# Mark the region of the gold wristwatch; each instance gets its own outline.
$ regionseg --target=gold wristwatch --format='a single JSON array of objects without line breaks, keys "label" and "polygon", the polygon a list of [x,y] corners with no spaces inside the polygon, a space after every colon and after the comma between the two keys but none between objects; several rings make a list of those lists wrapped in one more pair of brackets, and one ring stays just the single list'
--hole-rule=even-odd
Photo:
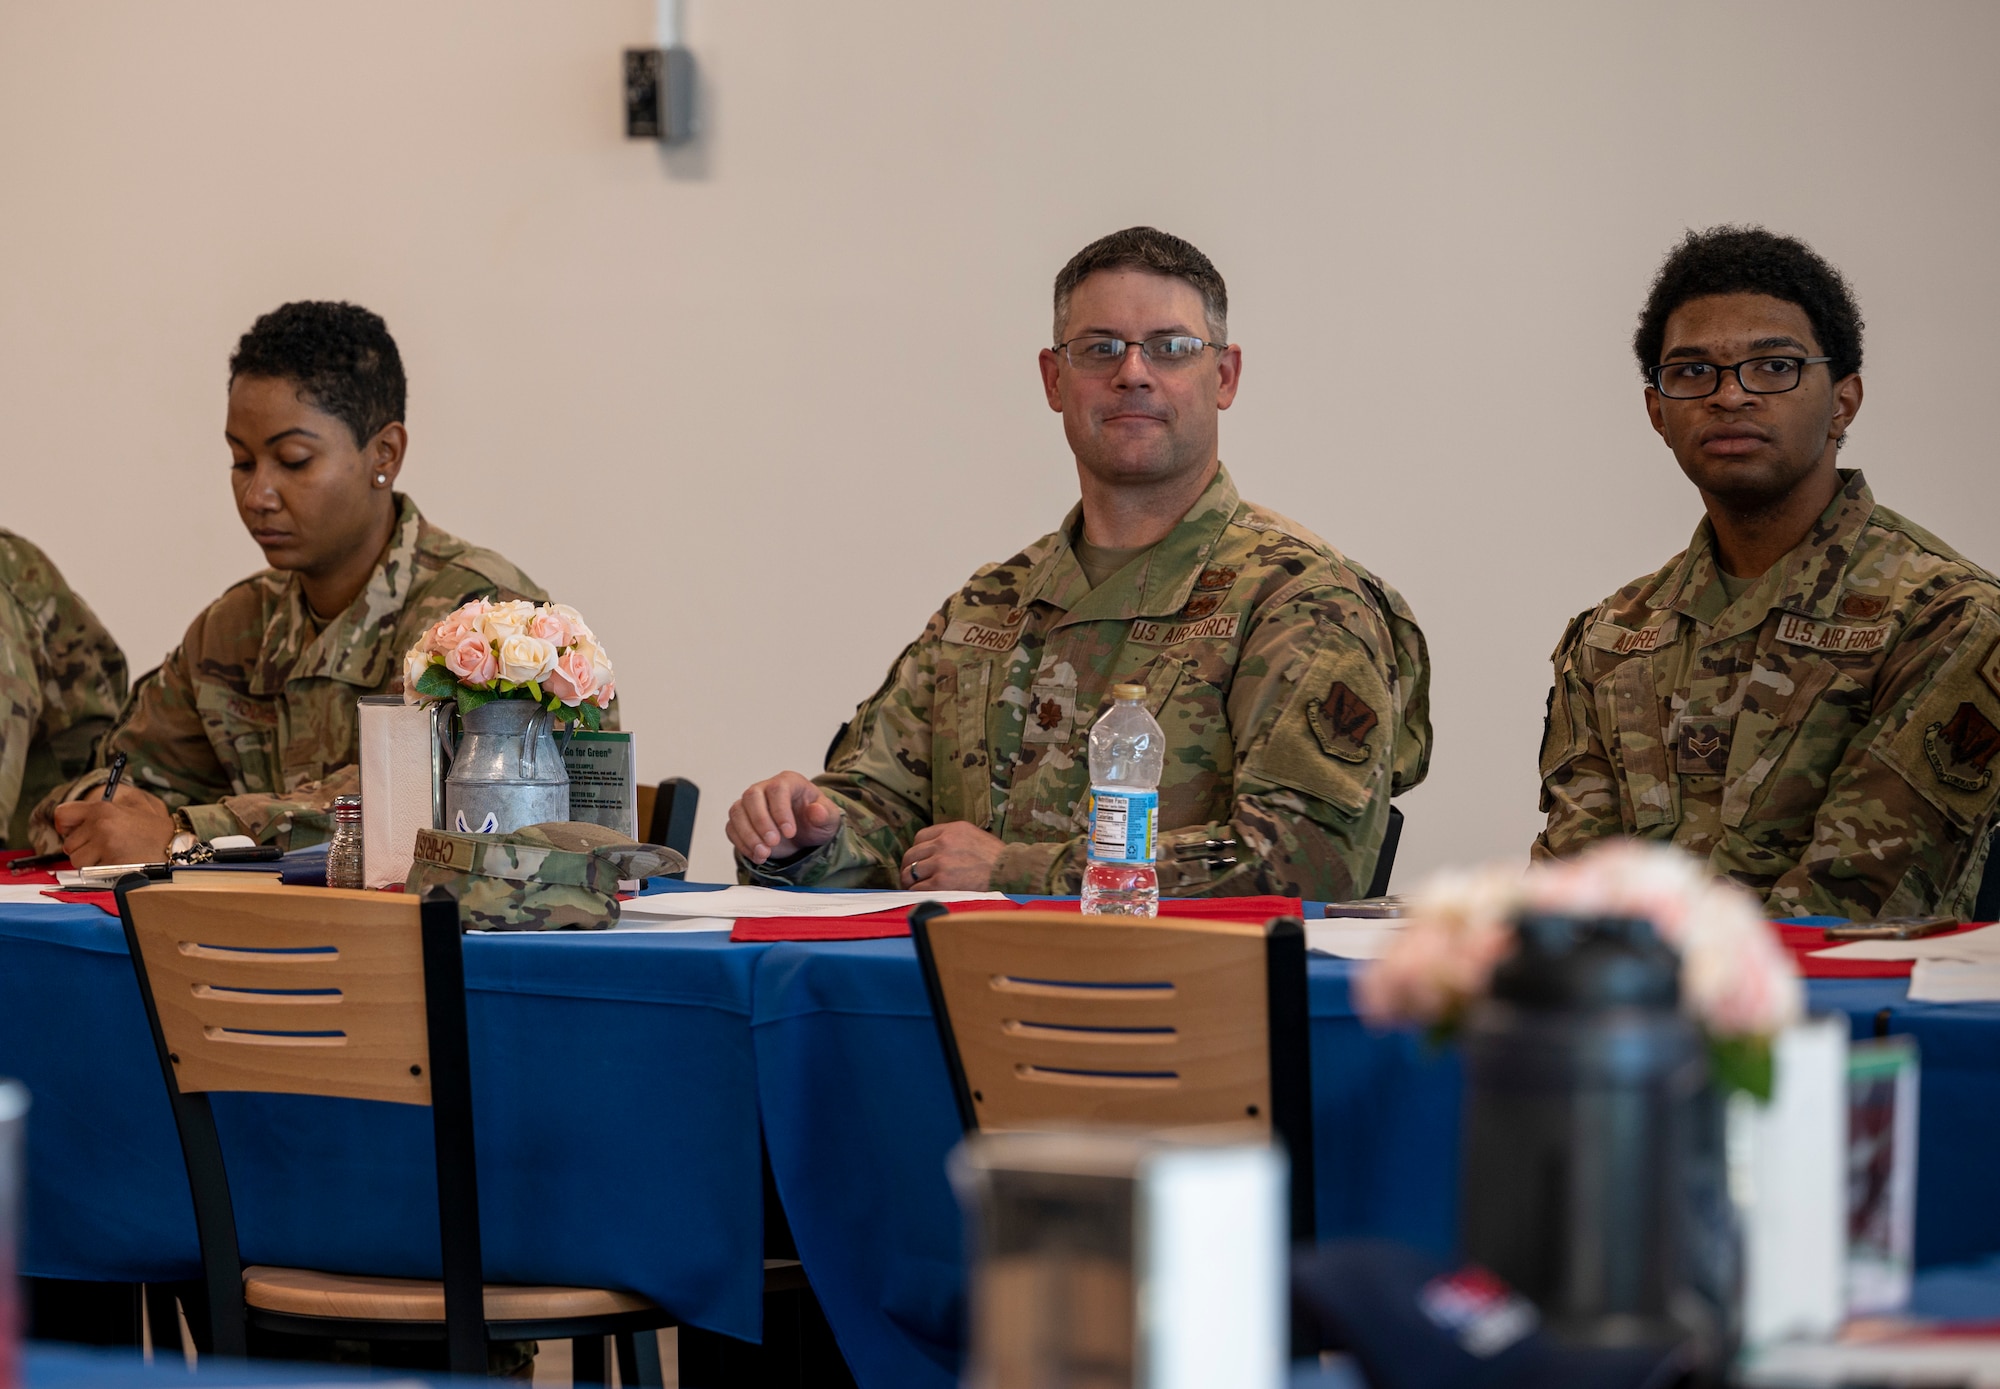
[{"label": "gold wristwatch", "polygon": [[170,863],[174,858],[191,850],[200,842],[183,812],[177,810],[172,813],[174,831],[167,849],[167,859]]}]

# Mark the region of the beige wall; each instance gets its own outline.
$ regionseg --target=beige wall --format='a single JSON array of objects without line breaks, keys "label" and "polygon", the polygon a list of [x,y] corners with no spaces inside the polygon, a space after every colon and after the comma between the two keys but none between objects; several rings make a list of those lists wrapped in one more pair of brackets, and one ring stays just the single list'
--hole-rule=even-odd
[{"label": "beige wall", "polygon": [[1880,494],[1990,566],[2000,564],[2000,480],[1985,433],[1994,357],[1998,6],[1976,4],[1457,5],[685,0],[711,108],[703,146],[674,156],[620,138],[619,49],[651,34],[646,0],[5,0],[0,5],[0,409],[6,524],[44,543],[143,668],[164,654],[196,608],[260,562],[229,507],[221,433],[225,355],[254,315],[290,297],[351,297],[388,317],[412,374],[408,487],[438,523],[504,552],[589,616],[610,644],[647,775],[690,774],[707,792],[695,873],[725,874],[719,812],[745,781],[786,765],[813,769],[829,735],[957,581],[1051,527],[1075,496],[1071,463],[1034,378],[1053,271],[1091,236],[1141,220],[1190,236],[1228,275],[1247,383],[1224,425],[1224,453],[1248,495],[1299,518],[1403,589],[1432,639],[1439,749],[1430,783],[1408,798],[1407,866],[1521,852],[1537,825],[1534,764],[1550,649],[1568,616],[1685,544],[1697,503],[1645,423],[1626,338],[1651,266],[1684,226],[1749,218],[1804,235],[1854,277],[1870,324],[1867,404],[1848,452]]}]

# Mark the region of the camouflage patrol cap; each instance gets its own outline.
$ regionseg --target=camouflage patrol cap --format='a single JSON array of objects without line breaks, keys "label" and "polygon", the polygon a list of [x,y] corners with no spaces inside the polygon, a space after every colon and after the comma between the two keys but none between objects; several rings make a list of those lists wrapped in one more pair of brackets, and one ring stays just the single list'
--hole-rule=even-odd
[{"label": "camouflage patrol cap", "polygon": [[617,896],[620,881],[685,871],[685,858],[671,849],[636,842],[603,827],[579,822],[550,822],[503,834],[474,834],[423,829],[417,832],[407,892],[420,895],[432,886],[444,886],[459,903],[461,924],[468,929],[517,931],[608,928],[619,919]]}]

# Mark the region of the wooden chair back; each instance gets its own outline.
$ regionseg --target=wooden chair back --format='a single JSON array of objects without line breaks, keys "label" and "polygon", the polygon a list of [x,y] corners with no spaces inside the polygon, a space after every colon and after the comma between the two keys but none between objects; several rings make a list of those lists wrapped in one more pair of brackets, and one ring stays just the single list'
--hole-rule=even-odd
[{"label": "wooden chair back", "polygon": [[126,896],[132,934],[145,969],[176,1086],[181,1093],[236,1091],[300,1093],[429,1105],[431,1093],[420,904],[410,896],[269,885],[218,890],[175,883],[154,885]]},{"label": "wooden chair back", "polygon": [[1041,1130],[1082,1125],[1112,1125],[1160,1130],[1243,1125],[1281,1136],[1294,1165],[1294,1234],[1310,1236],[1312,1140],[1303,927],[1294,919],[1258,924],[1184,919],[1089,917],[1057,912],[949,913],[931,904],[912,912],[912,929],[966,1132]]},{"label": "wooden chair back", "polygon": [[247,1355],[247,1321],[241,1256],[222,1147],[208,1098],[211,1091],[279,1092],[428,1105],[432,1116],[448,1360],[455,1374],[483,1374],[488,1362],[461,932],[457,903],[440,887],[422,897],[282,886],[224,889],[162,883],[133,874],[116,885],[120,916],[181,1140],[201,1244],[209,1328],[207,1350],[229,1358]]}]

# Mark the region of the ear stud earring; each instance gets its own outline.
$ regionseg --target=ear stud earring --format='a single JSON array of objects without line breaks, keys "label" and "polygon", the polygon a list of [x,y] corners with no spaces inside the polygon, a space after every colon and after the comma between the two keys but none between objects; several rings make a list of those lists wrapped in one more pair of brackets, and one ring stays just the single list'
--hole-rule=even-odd
[{"label": "ear stud earring", "polygon": [[375,479],[376,485],[381,486],[386,484],[388,480],[386,474],[377,472]]}]

